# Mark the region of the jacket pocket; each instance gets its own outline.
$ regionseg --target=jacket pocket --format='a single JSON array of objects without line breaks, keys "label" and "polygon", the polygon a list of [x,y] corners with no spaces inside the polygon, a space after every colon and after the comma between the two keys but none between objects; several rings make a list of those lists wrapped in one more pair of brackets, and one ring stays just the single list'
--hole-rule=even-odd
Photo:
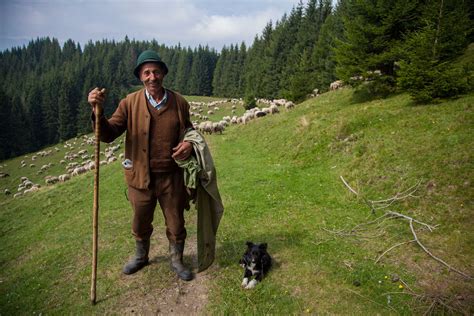
[{"label": "jacket pocket", "polygon": [[130,169],[123,169],[124,171],[125,179],[127,183],[127,184],[131,185],[133,183],[135,176],[135,172],[134,168]]}]

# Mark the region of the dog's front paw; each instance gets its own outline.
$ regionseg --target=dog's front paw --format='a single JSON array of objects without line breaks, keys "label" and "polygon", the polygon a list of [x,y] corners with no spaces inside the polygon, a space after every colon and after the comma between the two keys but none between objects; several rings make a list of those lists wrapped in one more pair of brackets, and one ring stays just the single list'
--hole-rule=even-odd
[{"label": "dog's front paw", "polygon": [[248,278],[244,278],[242,282],[241,286],[245,288],[248,284],[249,283],[249,279]]},{"label": "dog's front paw", "polygon": [[251,280],[245,287],[245,289],[253,289],[257,284],[259,282],[255,279]]}]

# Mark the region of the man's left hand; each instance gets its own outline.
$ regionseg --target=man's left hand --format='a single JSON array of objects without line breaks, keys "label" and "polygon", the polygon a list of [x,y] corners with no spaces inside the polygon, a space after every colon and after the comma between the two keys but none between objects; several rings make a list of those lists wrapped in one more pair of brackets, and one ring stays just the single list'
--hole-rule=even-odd
[{"label": "man's left hand", "polygon": [[173,152],[172,158],[178,160],[185,160],[191,155],[193,148],[191,143],[185,141],[180,143],[175,147],[173,149],[174,154]]}]

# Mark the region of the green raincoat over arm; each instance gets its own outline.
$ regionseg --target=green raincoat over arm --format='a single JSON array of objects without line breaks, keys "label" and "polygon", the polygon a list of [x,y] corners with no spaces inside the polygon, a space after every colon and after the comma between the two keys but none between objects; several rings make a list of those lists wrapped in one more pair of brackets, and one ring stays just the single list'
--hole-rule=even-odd
[{"label": "green raincoat over arm", "polygon": [[216,235],[219,223],[223,213],[224,209],[217,185],[216,171],[210,151],[202,135],[197,130],[189,130],[185,133],[183,141],[192,143],[196,157],[192,156],[186,160],[182,161],[176,160],[177,164],[184,169],[185,185],[189,188],[196,189],[196,205],[198,220],[197,218],[198,270],[200,272],[208,268],[214,260],[215,256]]}]

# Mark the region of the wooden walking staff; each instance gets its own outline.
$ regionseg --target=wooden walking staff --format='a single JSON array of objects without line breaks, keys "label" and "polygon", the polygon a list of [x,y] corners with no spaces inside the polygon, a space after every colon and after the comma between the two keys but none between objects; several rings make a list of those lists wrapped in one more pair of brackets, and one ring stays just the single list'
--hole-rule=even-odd
[{"label": "wooden walking staff", "polygon": [[[99,103],[94,104],[95,122],[95,151],[94,158],[95,162],[94,175],[94,186],[93,209],[93,236],[92,259],[92,267],[91,290],[91,303],[95,306],[96,300],[96,290],[97,268],[98,240],[98,221],[99,199],[99,177],[100,155],[100,119],[103,109]],[[104,95],[105,89],[103,89],[99,92]]]}]

